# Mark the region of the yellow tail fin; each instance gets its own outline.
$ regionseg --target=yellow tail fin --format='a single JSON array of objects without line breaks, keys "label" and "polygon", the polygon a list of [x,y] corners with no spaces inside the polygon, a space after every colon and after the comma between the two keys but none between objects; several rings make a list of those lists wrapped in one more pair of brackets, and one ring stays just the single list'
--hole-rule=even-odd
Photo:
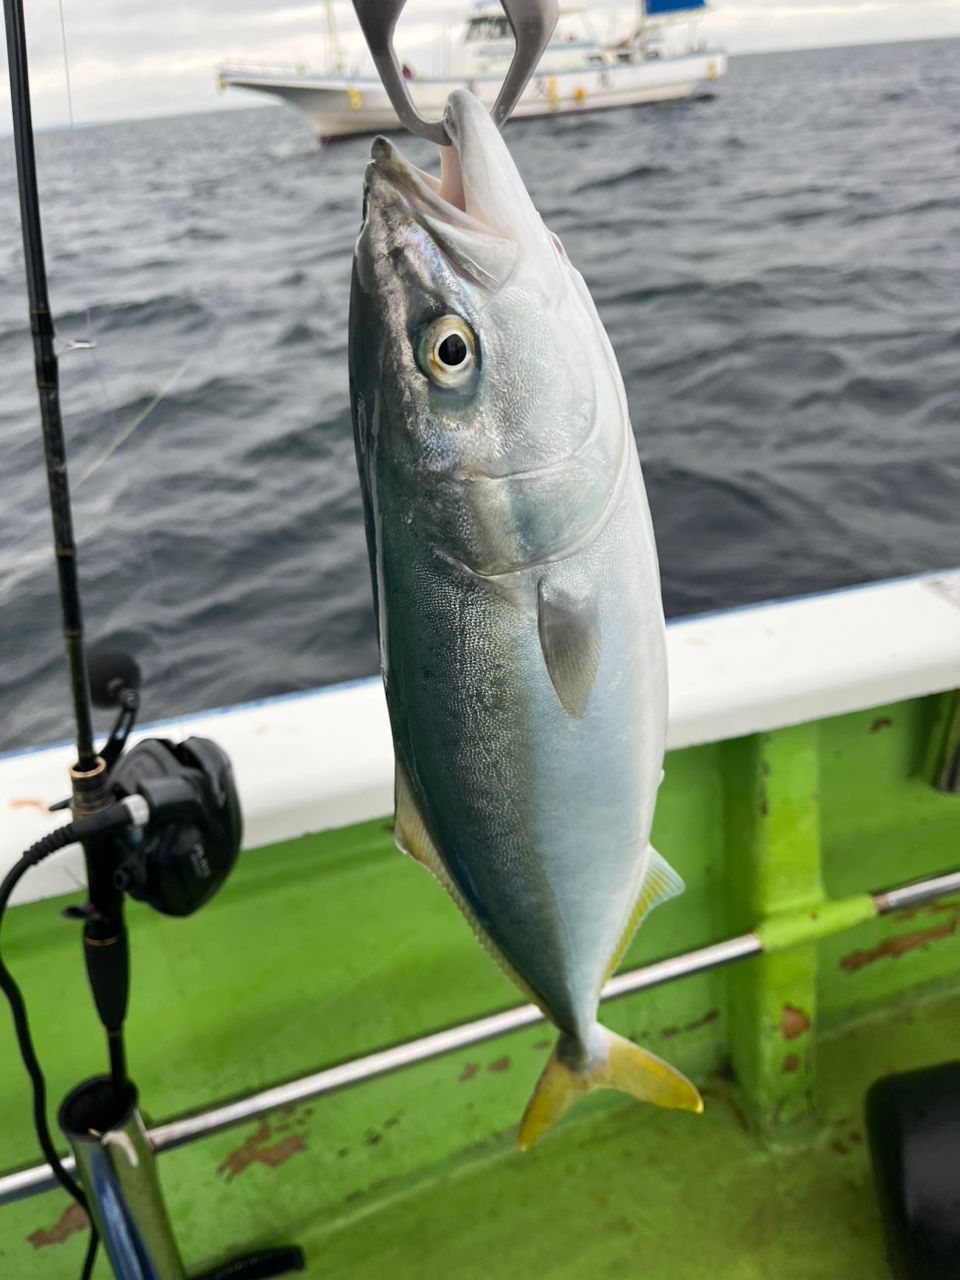
[{"label": "yellow tail fin", "polygon": [[703,1102],[697,1089],[671,1065],[628,1040],[598,1025],[587,1047],[563,1033],[538,1082],[520,1124],[519,1145],[525,1151],[583,1095],[596,1089],[611,1088],[662,1107],[702,1112]]}]

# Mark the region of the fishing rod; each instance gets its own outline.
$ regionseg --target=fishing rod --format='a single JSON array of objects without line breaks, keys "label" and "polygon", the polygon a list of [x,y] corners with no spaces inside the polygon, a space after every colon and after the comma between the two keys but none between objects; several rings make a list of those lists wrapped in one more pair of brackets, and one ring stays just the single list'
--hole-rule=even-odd
[{"label": "fishing rod", "polygon": [[[118,653],[85,654],[78,566],[59,390],[59,371],[44,254],[22,0],[3,0],[25,272],[66,659],[76,739],[76,761],[69,769],[71,797],[51,808],[72,808],[73,820],[34,843],[0,880],[0,920],[21,878],[55,851],[79,842],[86,865],[87,901],[61,913],[82,922],[85,966],[96,1010],[107,1037],[109,1074],[83,1082],[70,1092],[59,1110],[59,1121],[70,1142],[84,1191],[61,1160],[48,1129],[44,1076],[34,1048],[24,997],[0,954],[0,987],[10,1003],[18,1045],[33,1089],[33,1117],[38,1140],[55,1178],[88,1214],[92,1228],[81,1275],[91,1277],[100,1238],[117,1280],[186,1280],[163,1201],[151,1146],[137,1107],[137,1093],[127,1069],[123,1032],[129,996],[129,947],[123,912],[126,893],[171,916],[191,915],[218,890],[235,863],[241,845],[242,818],[229,760],[216,744],[198,737],[176,745],[164,739],[145,739],[123,756],[140,707],[140,671],[134,659]],[[304,1269],[303,1253],[294,1246],[237,1258],[207,1274],[204,1280],[275,1276]],[[92,705],[118,710],[113,728],[99,753],[94,742]]]},{"label": "fishing rod", "polygon": [[[93,814],[107,807],[106,765],[94,747],[92,704],[83,639],[83,620],[59,387],[59,371],[44,254],[33,131],[25,27],[22,0],[3,0],[25,271],[58,583],[63,636],[75,728],[77,759],[69,771],[74,815]],[[122,892],[115,887],[111,851],[113,840],[92,834],[83,843],[87,873],[88,903],[73,912],[83,920],[84,957],[97,1011],[106,1032],[111,1078],[119,1091],[127,1084],[123,1031],[129,991],[129,961]]]},{"label": "fishing rod", "polygon": [[50,310],[40,214],[29,87],[25,30],[21,0],[3,0],[22,232],[30,316],[56,558],[63,631],[76,732],[77,755],[76,772],[81,775],[96,774],[97,762],[94,744],[90,693],[83,647],[83,625],[62,419],[59,398],[59,364],[54,344],[55,331]]}]

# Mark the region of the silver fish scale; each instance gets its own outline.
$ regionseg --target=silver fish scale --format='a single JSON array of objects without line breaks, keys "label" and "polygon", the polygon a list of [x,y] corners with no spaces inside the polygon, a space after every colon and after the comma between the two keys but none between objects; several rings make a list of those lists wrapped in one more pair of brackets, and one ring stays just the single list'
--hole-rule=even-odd
[{"label": "silver fish scale", "polygon": [[[505,259],[502,235],[496,243],[458,229],[437,253],[435,195],[428,218],[408,195],[417,175],[386,181],[376,164],[368,177],[367,218],[358,242],[351,310],[351,388],[388,704],[397,756],[435,850],[476,925],[560,1027],[585,1044],[595,1023],[598,994],[635,903],[649,859],[649,838],[666,731],[666,676],[663,620],[652,528],[619,372],[586,288],[534,214],[513,197],[519,228],[507,287],[480,287]],[[482,359],[456,391],[433,385],[417,362],[425,328],[444,313],[457,316],[473,333]],[[401,158],[380,148],[390,174],[403,173]],[[459,275],[455,255],[462,250],[470,259]]]}]

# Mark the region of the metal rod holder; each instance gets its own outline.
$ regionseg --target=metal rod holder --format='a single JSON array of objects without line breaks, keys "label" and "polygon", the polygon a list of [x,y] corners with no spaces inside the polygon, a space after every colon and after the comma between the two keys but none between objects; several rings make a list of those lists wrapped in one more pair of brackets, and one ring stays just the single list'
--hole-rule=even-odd
[{"label": "metal rod holder", "polygon": [[156,1170],[155,1157],[139,1113],[135,1088],[128,1084],[119,1090],[108,1076],[87,1079],[69,1094],[60,1107],[59,1122],[71,1146],[88,1200],[90,1213],[117,1280],[187,1280],[166,1212]]},{"label": "metal rod holder", "polygon": [[[533,1005],[522,1005],[357,1058],[258,1092],[241,1099],[162,1124],[150,1131],[149,1139],[155,1151],[162,1152],[211,1135],[233,1125],[252,1120],[278,1108],[329,1094],[335,1091],[540,1022],[544,1015]],[[605,987],[603,999],[615,998],[717,968],[765,952],[761,925],[755,930],[616,975]],[[880,917],[906,907],[960,892],[960,869],[870,895],[873,913]],[[0,1205],[49,1190],[56,1185],[49,1166],[42,1164],[0,1177]],[[73,1169],[72,1161],[66,1160],[65,1167]]]},{"label": "metal rod holder", "polygon": [[925,770],[928,780],[933,787],[945,794],[960,794],[960,689],[941,696],[937,704]]}]

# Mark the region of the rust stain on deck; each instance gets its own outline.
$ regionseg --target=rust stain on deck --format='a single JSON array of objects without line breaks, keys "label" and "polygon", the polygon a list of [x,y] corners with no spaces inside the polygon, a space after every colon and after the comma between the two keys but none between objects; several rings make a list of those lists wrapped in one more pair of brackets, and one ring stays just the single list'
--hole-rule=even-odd
[{"label": "rust stain on deck", "polygon": [[869,733],[874,734],[882,730],[892,726],[892,719],[885,717],[880,717],[873,720],[869,728]]},{"label": "rust stain on deck", "polygon": [[810,1020],[806,1012],[799,1008],[790,1004],[784,1004],[780,1024],[780,1032],[784,1039],[790,1041],[798,1038],[810,1029]]},{"label": "rust stain on deck", "polygon": [[495,1073],[501,1073],[509,1069],[511,1062],[510,1056],[503,1056],[493,1061],[488,1064],[488,1071]]},{"label": "rust stain on deck", "polygon": [[790,1054],[784,1060],[782,1066],[782,1072],[785,1074],[791,1074],[797,1071],[800,1064],[799,1056],[795,1054]]},{"label": "rust stain on deck", "polygon": [[36,1230],[26,1237],[27,1241],[36,1249],[51,1245],[61,1244],[72,1235],[85,1230],[89,1227],[89,1220],[85,1211],[76,1202],[71,1202],[61,1215],[52,1228]]},{"label": "rust stain on deck", "polygon": [[480,1068],[478,1064],[473,1062],[469,1062],[465,1064],[458,1078],[459,1083],[466,1083],[473,1079],[478,1073]]},{"label": "rust stain on deck", "polygon": [[893,919],[907,921],[924,912],[932,914],[946,914],[955,915],[960,914],[960,902],[942,902],[938,900],[931,901],[903,908],[893,914]]},{"label": "rust stain on deck", "polygon": [[669,1039],[679,1034],[696,1031],[718,1020],[719,1016],[719,1010],[710,1010],[701,1017],[681,1026],[671,1026],[664,1028],[660,1031],[661,1038]]},{"label": "rust stain on deck", "polygon": [[703,1099],[712,1099],[724,1103],[729,1109],[740,1128],[746,1133],[750,1133],[750,1125],[746,1114],[730,1091],[729,1087],[702,1085],[698,1089]]},{"label": "rust stain on deck", "polygon": [[238,1148],[229,1155],[217,1169],[230,1182],[254,1164],[260,1164],[272,1168],[278,1167],[296,1154],[306,1149],[306,1139],[303,1133],[292,1133],[276,1142],[269,1141],[274,1136],[271,1126],[265,1122]]},{"label": "rust stain on deck", "polygon": [[690,1032],[711,1024],[719,1019],[719,1011],[714,1009],[682,1027],[683,1032]]},{"label": "rust stain on deck", "polygon": [[955,933],[958,919],[954,917],[940,925],[907,934],[903,934],[885,939],[872,949],[855,951],[841,958],[839,965],[845,972],[856,972],[882,958],[897,958],[910,951],[947,937]]},{"label": "rust stain on deck", "polygon": [[46,816],[50,811],[47,804],[41,799],[30,797],[15,797],[8,802],[11,809],[24,809],[28,808],[35,809]]}]

